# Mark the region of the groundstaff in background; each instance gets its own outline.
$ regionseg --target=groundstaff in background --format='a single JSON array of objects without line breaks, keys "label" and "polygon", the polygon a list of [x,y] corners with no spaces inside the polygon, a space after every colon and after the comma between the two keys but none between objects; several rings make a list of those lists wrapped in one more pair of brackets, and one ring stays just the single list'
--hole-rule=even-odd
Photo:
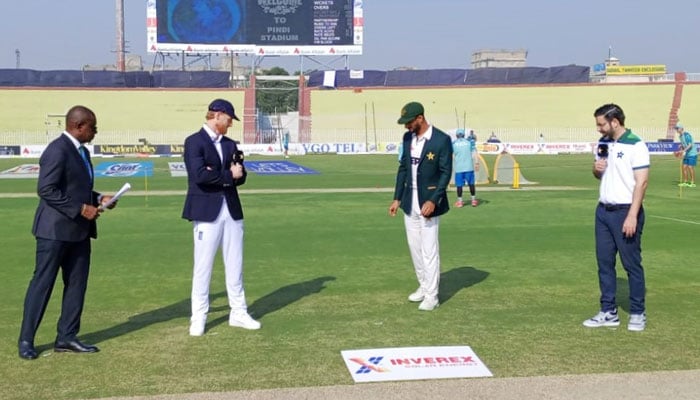
[{"label": "groundstaff in background", "polygon": [[189,333],[193,336],[200,336],[204,334],[209,306],[209,291],[214,259],[218,249],[222,249],[228,298],[230,308],[229,325],[249,329],[259,329],[262,325],[248,315],[243,283],[243,238],[244,234],[243,211],[236,187],[245,183],[247,174],[243,164],[242,154],[234,141],[225,136],[234,119],[239,120],[231,103],[222,99],[216,99],[209,105],[204,125],[199,131],[186,138],[184,146],[184,159],[188,176],[188,188],[182,217],[193,222],[194,260],[191,300],[192,313]]},{"label": "groundstaff in background", "polygon": [[[102,211],[99,206],[110,201],[112,197],[93,191],[94,175],[89,153],[83,144],[91,142],[97,133],[96,117],[93,111],[83,106],[74,106],[66,113],[65,124],[66,130],[56,139],[50,143],[40,157],[40,169],[37,190],[40,201],[35,215],[32,232],[36,238],[36,266],[25,297],[23,317],[19,340],[19,357],[26,359],[36,359],[38,354],[34,346],[34,339],[50,298],[60,268],[64,286],[60,317],[58,321],[54,352],[94,353],[100,350],[96,346],[83,343],[77,339],[80,328],[90,266],[91,248],[91,238],[97,238],[96,220]],[[107,207],[114,208],[116,202]]]},{"label": "groundstaff in background", "polygon": [[465,183],[468,185],[471,197],[471,205],[475,208],[478,204],[475,192],[475,172],[479,167],[479,160],[477,150],[474,142],[465,138],[465,131],[459,128],[456,133],[457,139],[452,143],[453,147],[454,159],[455,183],[457,194],[457,199],[455,206],[459,208],[463,207],[464,203],[462,196]]},{"label": "groundstaff in background", "polygon": [[440,274],[439,237],[439,226],[440,216],[450,210],[446,191],[451,177],[452,165],[452,143],[448,135],[429,124],[424,115],[424,108],[420,103],[412,102],[403,106],[398,123],[405,126],[407,131],[403,136],[403,149],[399,163],[393,201],[389,208],[389,214],[394,217],[400,207],[404,212],[404,223],[411,256],[419,285],[418,289],[408,297],[409,301],[420,302],[419,310],[430,311],[439,306],[438,293]]},{"label": "groundstaff in background", "polygon": [[286,132],[282,134],[282,140],[283,154],[285,158],[289,158],[288,154],[290,137],[290,134],[287,130]]},{"label": "groundstaff in background", "polygon": [[627,273],[629,285],[630,313],[628,331],[643,331],[646,325],[645,302],[645,279],[641,255],[641,237],[645,220],[644,210],[642,205],[648,181],[650,162],[649,151],[643,140],[625,128],[625,116],[623,110],[615,104],[606,104],[594,111],[597,130],[602,134],[593,166],[593,175],[600,180],[599,201],[595,214],[595,237],[600,293],[600,312],[582,323],[587,327],[617,327],[620,323],[616,300],[616,257],[618,253]]},{"label": "groundstaff in background", "polygon": [[696,187],[695,180],[695,169],[697,162],[697,158],[698,152],[694,142],[693,136],[689,132],[685,131],[683,125],[677,122],[675,129],[679,136],[680,148],[677,154],[683,157],[682,164],[682,179],[678,186],[691,187]]}]

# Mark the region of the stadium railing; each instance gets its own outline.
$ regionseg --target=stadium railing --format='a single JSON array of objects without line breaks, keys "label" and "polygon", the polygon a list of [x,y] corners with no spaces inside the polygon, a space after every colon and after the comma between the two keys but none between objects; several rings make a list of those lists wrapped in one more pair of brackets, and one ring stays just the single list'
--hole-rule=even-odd
[{"label": "stadium railing", "polygon": [[[539,137],[542,133],[545,142],[553,143],[560,142],[582,142],[597,141],[599,136],[594,127],[575,127],[512,128],[482,127],[473,128],[479,141],[485,141],[492,132],[503,142],[520,143],[535,143],[540,141]],[[375,143],[398,142],[405,130],[397,124],[396,129],[389,129],[339,128],[320,132],[314,131],[307,143]],[[150,144],[182,144],[187,136],[193,132],[191,130],[173,131],[148,131],[142,130],[120,131],[100,130],[92,144],[142,144],[144,139]],[[20,131],[1,132],[0,137],[0,145],[39,145],[46,144],[57,136],[59,132],[50,133],[26,130]],[[666,136],[666,127],[631,127],[633,131],[647,141],[655,141]],[[442,130],[453,135],[457,128],[440,126]],[[242,136],[239,131],[229,136],[235,140],[242,141]],[[298,142],[298,135],[291,135],[292,142]],[[693,127],[687,127],[689,131],[699,131]]]}]

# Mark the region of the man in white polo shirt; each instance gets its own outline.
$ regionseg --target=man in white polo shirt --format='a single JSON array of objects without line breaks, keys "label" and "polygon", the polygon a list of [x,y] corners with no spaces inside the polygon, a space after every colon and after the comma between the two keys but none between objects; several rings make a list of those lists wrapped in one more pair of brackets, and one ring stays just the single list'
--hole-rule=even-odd
[{"label": "man in white polo shirt", "polygon": [[593,168],[593,174],[600,182],[599,203],[596,210],[595,227],[596,254],[601,295],[600,300],[601,308],[599,313],[582,323],[587,327],[616,327],[620,324],[616,302],[616,276],[615,263],[618,252],[628,276],[630,304],[630,317],[627,330],[634,331],[643,331],[646,325],[645,304],[645,278],[641,260],[641,237],[645,219],[642,204],[648,182],[650,160],[648,148],[642,140],[625,127],[625,116],[623,110],[615,104],[607,104],[598,108],[594,113],[597,129],[602,134]]}]

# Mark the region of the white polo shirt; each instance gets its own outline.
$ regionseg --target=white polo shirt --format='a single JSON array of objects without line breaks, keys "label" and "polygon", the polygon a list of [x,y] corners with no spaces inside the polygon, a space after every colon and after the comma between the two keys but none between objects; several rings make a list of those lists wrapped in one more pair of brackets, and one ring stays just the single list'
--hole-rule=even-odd
[{"label": "white polo shirt", "polygon": [[[634,171],[640,169],[649,168],[650,164],[650,158],[648,149],[644,141],[627,129],[623,135],[616,141],[608,143],[608,156],[607,161],[608,165],[601,178],[599,193],[599,202],[606,204],[632,204],[633,194],[635,186]],[[600,158],[596,155],[596,159]]]}]

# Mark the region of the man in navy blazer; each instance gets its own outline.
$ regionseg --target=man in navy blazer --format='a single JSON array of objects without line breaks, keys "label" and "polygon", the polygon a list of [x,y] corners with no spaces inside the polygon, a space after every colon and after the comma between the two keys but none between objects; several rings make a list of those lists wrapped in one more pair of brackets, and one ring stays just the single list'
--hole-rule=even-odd
[{"label": "man in navy blazer", "polygon": [[440,262],[438,237],[440,216],[448,211],[447,187],[451,178],[453,150],[450,137],[430,124],[425,117],[423,106],[415,101],[403,106],[398,123],[404,125],[407,130],[403,137],[403,150],[399,164],[393,200],[389,209],[389,214],[394,217],[399,208],[403,209],[405,227],[411,256],[419,285],[418,289],[408,297],[409,301],[420,302],[419,310],[430,311],[439,306],[438,293],[440,274]]},{"label": "man in navy blazer", "polygon": [[34,338],[52,292],[59,269],[61,269],[64,286],[62,305],[54,348],[56,352],[69,352],[88,353],[100,351],[96,346],[81,343],[77,338],[79,330],[89,272],[91,248],[91,238],[97,238],[96,220],[102,210],[98,206],[111,200],[112,196],[103,196],[93,190],[94,175],[89,153],[83,144],[92,141],[97,132],[96,117],[91,110],[83,106],[74,106],[67,112],[65,121],[66,131],[47,146],[40,158],[40,172],[37,189],[40,200],[35,216],[32,231],[36,239],[36,266],[25,297],[23,317],[19,340],[19,357],[26,359],[35,359],[38,355],[34,347]]},{"label": "man in navy blazer", "polygon": [[184,159],[188,176],[188,187],[182,217],[193,222],[194,251],[193,282],[191,296],[192,315],[190,321],[190,336],[200,336],[204,334],[209,306],[209,290],[214,258],[220,247],[224,258],[226,286],[230,308],[229,325],[249,329],[259,329],[261,325],[248,314],[242,279],[243,255],[243,238],[244,230],[242,206],[236,187],[245,183],[247,174],[243,164],[243,158],[234,141],[225,136],[234,119],[239,120],[231,103],[222,99],[216,99],[209,105],[205,122],[201,130],[186,138],[184,148]]}]

